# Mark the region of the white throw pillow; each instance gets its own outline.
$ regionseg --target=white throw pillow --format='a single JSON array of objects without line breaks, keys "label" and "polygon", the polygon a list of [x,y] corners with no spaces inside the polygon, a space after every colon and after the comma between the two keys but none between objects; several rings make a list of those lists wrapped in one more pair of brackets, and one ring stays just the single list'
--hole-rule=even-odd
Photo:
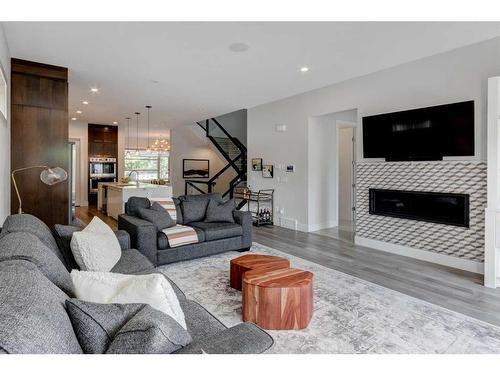
[{"label": "white throw pillow", "polygon": [[137,275],[128,275],[106,272],[91,272],[72,270],[71,275],[74,286],[75,295],[79,299],[96,303],[145,303],[158,310],[161,311],[175,319],[182,327],[186,329],[186,325],[184,313],[180,306],[178,299],[171,285],[163,275],[159,274]]},{"label": "white throw pillow", "polygon": [[98,271],[109,271],[114,267],[121,257],[121,248],[117,238],[112,229],[98,217],[94,217],[90,223],[81,231],[73,233],[70,246],[76,262],[81,270]]}]

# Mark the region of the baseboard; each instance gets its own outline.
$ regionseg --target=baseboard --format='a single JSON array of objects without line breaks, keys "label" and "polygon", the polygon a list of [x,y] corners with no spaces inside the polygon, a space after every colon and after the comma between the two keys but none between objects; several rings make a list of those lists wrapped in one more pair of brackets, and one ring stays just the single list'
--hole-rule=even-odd
[{"label": "baseboard", "polygon": [[434,263],[471,272],[480,274],[484,274],[484,265],[483,263],[436,253],[400,245],[385,242],[367,238],[355,236],[355,243],[358,245],[369,247],[379,250],[409,257]]},{"label": "baseboard", "polygon": [[305,224],[299,223],[296,219],[283,217],[278,216],[275,221],[274,225],[285,228],[303,232],[308,232],[308,226]]},{"label": "baseboard", "polygon": [[308,227],[308,231],[311,232],[312,232],[328,228],[337,227],[338,225],[338,221],[330,221],[321,223],[314,224],[310,224]]}]

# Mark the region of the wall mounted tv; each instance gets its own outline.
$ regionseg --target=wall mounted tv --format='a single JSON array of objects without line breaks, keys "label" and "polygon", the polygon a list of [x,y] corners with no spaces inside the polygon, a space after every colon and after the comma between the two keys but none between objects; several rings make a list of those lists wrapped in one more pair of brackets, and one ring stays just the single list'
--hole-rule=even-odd
[{"label": "wall mounted tv", "polygon": [[474,101],[462,102],[364,117],[362,121],[363,125],[363,152],[364,158],[383,158],[387,161],[442,160],[444,156],[474,156]]}]

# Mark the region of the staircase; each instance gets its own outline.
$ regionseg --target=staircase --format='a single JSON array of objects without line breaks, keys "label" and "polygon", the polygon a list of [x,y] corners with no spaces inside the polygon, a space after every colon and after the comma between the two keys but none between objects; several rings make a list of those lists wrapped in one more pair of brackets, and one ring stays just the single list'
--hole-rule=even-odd
[{"label": "staircase", "polygon": [[223,191],[220,190],[224,199],[229,199],[233,198],[234,188],[238,185],[246,183],[247,175],[247,148],[236,138],[230,135],[227,131],[214,117],[201,122],[197,122],[197,125],[203,129],[207,137],[228,163],[212,177],[208,181],[190,180],[185,180],[185,194],[194,194],[199,193],[201,194],[213,192],[216,184],[220,184],[223,179],[228,179],[228,175],[232,170],[231,178]]}]

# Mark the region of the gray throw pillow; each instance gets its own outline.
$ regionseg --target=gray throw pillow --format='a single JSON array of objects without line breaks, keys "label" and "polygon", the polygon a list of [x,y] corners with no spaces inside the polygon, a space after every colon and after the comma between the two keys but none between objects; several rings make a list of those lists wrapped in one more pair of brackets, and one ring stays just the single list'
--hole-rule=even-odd
[{"label": "gray throw pillow", "polygon": [[231,199],[226,202],[221,204],[214,200],[210,200],[207,208],[205,222],[223,222],[234,223],[233,212],[235,208],[235,203],[234,199]]},{"label": "gray throw pillow", "polygon": [[205,220],[206,211],[208,203],[208,200],[194,200],[190,201],[181,201],[181,204],[183,216],[183,224],[188,224],[192,222],[199,222]]},{"label": "gray throw pillow", "polygon": [[138,212],[139,217],[150,222],[155,226],[158,231],[175,226],[177,222],[173,220],[167,210],[158,203],[154,202],[150,209],[142,208],[138,208],[137,212]]},{"label": "gray throw pillow", "polygon": [[171,353],[182,348],[190,343],[192,339],[188,332],[176,321],[171,317],[147,305],[142,309],[122,327],[115,336],[106,353],[111,354],[166,354]]},{"label": "gray throw pillow", "polygon": [[124,325],[128,321],[148,304],[106,304],[94,303],[76,299],[70,299],[65,301],[67,312],[78,340],[84,352],[88,354],[100,354],[105,353],[114,336]]}]

